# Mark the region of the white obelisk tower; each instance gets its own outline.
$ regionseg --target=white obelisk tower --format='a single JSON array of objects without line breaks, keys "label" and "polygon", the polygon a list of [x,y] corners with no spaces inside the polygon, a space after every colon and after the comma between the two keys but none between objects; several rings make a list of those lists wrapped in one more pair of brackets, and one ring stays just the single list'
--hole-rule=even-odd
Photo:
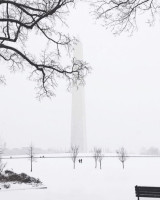
[{"label": "white obelisk tower", "polygon": [[[87,152],[87,146],[86,131],[86,127],[85,108],[85,95],[84,86],[79,86],[78,89],[75,85],[72,90],[72,109],[71,128],[71,145],[75,145],[79,147],[79,152]],[[83,51],[81,42],[79,42],[75,48],[74,57],[78,60],[82,60],[83,58]]]}]

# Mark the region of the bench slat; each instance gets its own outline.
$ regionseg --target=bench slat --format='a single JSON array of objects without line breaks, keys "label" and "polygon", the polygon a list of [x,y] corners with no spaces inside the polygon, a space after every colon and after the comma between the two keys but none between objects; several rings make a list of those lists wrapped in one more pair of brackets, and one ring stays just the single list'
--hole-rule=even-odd
[{"label": "bench slat", "polygon": [[160,191],[153,191],[145,190],[147,191],[144,190],[142,191],[136,191],[136,193],[160,193]]},{"label": "bench slat", "polygon": [[160,191],[160,188],[150,188],[146,187],[148,188],[139,188],[136,190],[141,191],[148,191],[146,190],[151,191]]},{"label": "bench slat", "polygon": [[141,192],[137,192],[135,193],[139,194],[143,193],[141,194],[146,193],[154,193],[152,194],[156,193],[154,194],[160,194],[160,191],[139,191]]},{"label": "bench slat", "polygon": [[156,198],[160,198],[160,187],[151,187],[139,186],[135,186],[136,197],[149,197]]},{"label": "bench slat", "polygon": [[[156,196],[156,195],[140,195],[139,197],[150,197],[150,198],[160,198],[160,195],[159,196]],[[138,197],[138,196],[137,196]]]},{"label": "bench slat", "polygon": [[151,193],[147,192],[145,193],[144,191],[143,193],[139,193],[135,195],[137,196],[146,195],[153,195],[160,196],[160,193]]}]

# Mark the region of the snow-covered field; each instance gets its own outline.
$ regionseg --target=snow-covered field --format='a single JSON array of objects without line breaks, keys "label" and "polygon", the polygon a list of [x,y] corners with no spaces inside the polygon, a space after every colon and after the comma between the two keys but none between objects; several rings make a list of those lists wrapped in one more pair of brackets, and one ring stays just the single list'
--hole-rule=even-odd
[{"label": "snow-covered field", "polygon": [[[55,158],[51,159],[47,158],[41,158],[36,161],[33,165],[33,173],[30,172],[30,164],[29,160],[25,159],[14,159],[6,160],[7,164],[6,169],[12,169],[18,173],[24,172],[41,180],[48,189],[10,190],[0,191],[0,199],[7,200],[128,200],[137,199],[135,196],[135,185],[152,186],[160,186],[160,158],[129,158],[125,163],[125,168],[123,171],[121,162],[116,158],[104,158],[102,162],[102,170],[94,168],[94,158],[83,158],[83,164],[76,162],[76,168],[74,171],[72,160],[69,158]],[[145,198],[141,198],[142,200]]]}]

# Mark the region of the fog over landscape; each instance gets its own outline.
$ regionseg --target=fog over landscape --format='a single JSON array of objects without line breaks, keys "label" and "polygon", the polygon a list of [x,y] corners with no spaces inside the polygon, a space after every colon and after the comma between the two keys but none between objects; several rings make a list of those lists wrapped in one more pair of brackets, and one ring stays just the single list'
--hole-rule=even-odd
[{"label": "fog over landscape", "polygon": [[[85,96],[87,144],[89,150],[95,146],[99,146],[103,148],[108,148],[114,151],[120,146],[124,146],[129,152],[140,152],[143,147],[146,148],[154,147],[159,148],[160,130],[160,94],[159,90],[160,84],[160,58],[159,54],[160,34],[160,27],[158,23],[151,27],[144,23],[139,28],[131,37],[126,33],[115,36],[110,30],[106,30],[101,24],[95,22],[94,17],[89,13],[91,8],[79,2],[68,17],[68,24],[70,28],[68,30],[71,34],[79,37],[83,46],[83,55],[84,59],[93,69],[86,79]],[[43,99],[40,101],[36,99],[35,86],[34,82],[27,80],[28,75],[27,72],[9,73],[6,69],[6,64],[1,64],[1,68],[6,76],[7,86],[0,86],[0,137],[6,144],[6,148],[19,148],[28,146],[32,142],[37,147],[42,148],[65,149],[70,147],[71,127],[71,92],[67,92],[66,81],[59,81],[58,86],[55,91],[56,96],[51,99]],[[33,51],[38,51],[39,40],[35,38],[30,38],[27,45],[31,45]],[[83,15],[80,13],[83,9]],[[140,25],[142,19],[139,20]]]},{"label": "fog over landscape", "polygon": [[0,200],[79,200],[132,200],[147,197],[151,200],[160,197],[159,171],[160,167],[160,60],[159,52],[160,42],[160,2],[156,0],[52,0],[0,0],[0,7]]}]

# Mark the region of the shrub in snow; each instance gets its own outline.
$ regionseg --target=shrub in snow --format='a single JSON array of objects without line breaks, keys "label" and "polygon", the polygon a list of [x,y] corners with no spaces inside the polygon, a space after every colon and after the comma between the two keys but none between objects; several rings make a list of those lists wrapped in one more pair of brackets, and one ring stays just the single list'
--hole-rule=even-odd
[{"label": "shrub in snow", "polygon": [[0,182],[9,182],[24,183],[28,183],[33,184],[31,183],[40,184],[42,183],[40,180],[33,177],[31,177],[24,173],[19,174],[12,172],[14,171],[7,170],[2,174],[0,174]]}]

